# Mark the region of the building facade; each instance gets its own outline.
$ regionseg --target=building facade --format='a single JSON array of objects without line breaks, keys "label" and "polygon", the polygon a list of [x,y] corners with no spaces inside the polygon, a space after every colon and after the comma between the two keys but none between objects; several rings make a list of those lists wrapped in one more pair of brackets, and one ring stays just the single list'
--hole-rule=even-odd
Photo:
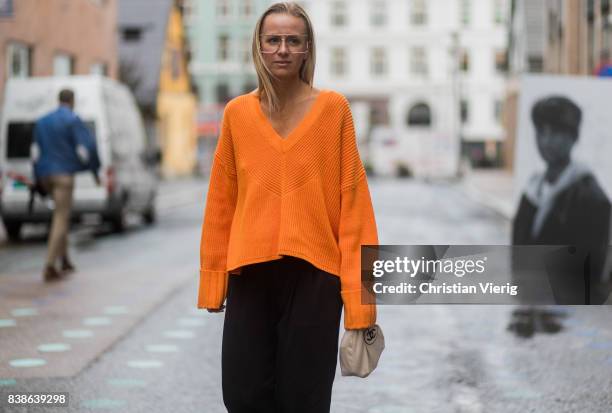
[{"label": "building facade", "polygon": [[120,3],[119,12],[120,78],[133,91],[142,113],[150,147],[160,148],[162,157],[162,171],[165,176],[190,175],[194,170],[196,163],[196,117],[197,103],[188,69],[189,48],[183,24],[183,2],[178,0],[125,0]]},{"label": "building facade", "polygon": [[0,103],[3,98],[4,84],[9,77],[47,76],[95,73],[117,78],[117,53],[116,32],[117,0],[44,0],[5,0],[1,3],[0,14]]},{"label": "building facade", "polygon": [[509,75],[507,86],[506,111],[505,121],[509,144],[506,146],[505,163],[509,169],[513,169],[514,157],[514,143],[516,139],[518,101],[520,92],[520,76],[524,73],[544,73],[586,76],[595,75],[598,69],[605,64],[612,66],[612,11],[609,0],[512,0],[510,20]]},{"label": "building facade", "polygon": [[224,104],[232,98],[249,91],[257,87],[256,75],[253,67],[251,54],[252,34],[257,19],[273,1],[267,0],[189,0],[186,4],[186,20],[188,29],[187,33],[193,46],[190,71],[197,86],[200,104],[205,107],[209,105]]},{"label": "building facade", "polygon": [[509,3],[505,0],[311,0],[300,2],[310,14],[317,37],[317,65],[315,82],[319,87],[336,89],[348,97],[352,105],[362,153],[375,171],[391,174],[406,172],[424,176],[448,176],[457,174],[461,152],[475,165],[493,165],[499,163],[504,133],[501,120],[504,99]]}]

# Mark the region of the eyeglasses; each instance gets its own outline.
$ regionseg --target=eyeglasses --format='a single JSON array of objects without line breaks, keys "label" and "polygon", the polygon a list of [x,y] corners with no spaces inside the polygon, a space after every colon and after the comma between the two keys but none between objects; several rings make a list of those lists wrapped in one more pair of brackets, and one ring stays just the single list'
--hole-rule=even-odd
[{"label": "eyeglasses", "polygon": [[298,35],[268,34],[260,35],[261,39],[261,52],[265,54],[272,54],[276,53],[280,50],[283,40],[289,53],[308,53],[308,35]]}]

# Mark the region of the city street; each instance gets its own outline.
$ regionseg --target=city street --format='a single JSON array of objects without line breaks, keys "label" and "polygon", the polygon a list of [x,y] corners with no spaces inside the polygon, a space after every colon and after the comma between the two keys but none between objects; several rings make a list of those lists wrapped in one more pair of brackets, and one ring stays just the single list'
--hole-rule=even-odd
[{"label": "city street", "polygon": [[[40,275],[46,252],[44,233],[34,227],[20,244],[0,243],[0,412],[78,412],[101,411],[134,412],[224,412],[221,391],[220,357],[223,316],[196,309],[199,239],[207,182],[187,180],[163,184],[158,201],[158,223],[150,228],[133,218],[125,234],[114,234],[88,227],[75,229],[70,236],[71,251],[78,271],[57,284],[44,284]],[[341,377],[338,365],[332,400],[332,412],[403,413],[568,412],[612,413],[612,309],[608,306],[554,308],[551,314],[534,319],[534,334],[524,338],[507,329],[515,306],[420,305],[416,306],[379,306],[379,323],[385,335],[386,347],[377,370],[367,379]],[[510,221],[468,197],[460,184],[371,179],[370,184],[381,244],[509,244]],[[7,393],[69,392],[69,408],[9,407],[5,402]],[[548,328],[558,322],[559,329]]]}]

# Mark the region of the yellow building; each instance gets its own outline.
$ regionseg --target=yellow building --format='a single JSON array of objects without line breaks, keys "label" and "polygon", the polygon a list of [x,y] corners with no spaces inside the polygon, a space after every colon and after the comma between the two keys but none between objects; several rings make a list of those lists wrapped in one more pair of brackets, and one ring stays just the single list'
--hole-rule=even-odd
[{"label": "yellow building", "polygon": [[197,103],[187,69],[188,58],[181,7],[181,2],[177,0],[132,0],[128,2],[120,2],[119,23],[121,35],[120,46],[120,78],[131,87],[142,110],[150,146],[157,147],[162,151],[162,171],[165,176],[180,176],[192,174],[196,163],[197,142],[196,127],[196,111]]},{"label": "yellow building", "polygon": [[192,173],[196,163],[196,112],[197,102],[191,86],[187,68],[186,52],[184,48],[184,27],[179,9],[175,5],[170,14],[162,58],[162,66],[160,74],[160,84],[157,102],[158,130],[161,131],[160,138],[162,153],[162,169],[166,175],[184,175]]}]

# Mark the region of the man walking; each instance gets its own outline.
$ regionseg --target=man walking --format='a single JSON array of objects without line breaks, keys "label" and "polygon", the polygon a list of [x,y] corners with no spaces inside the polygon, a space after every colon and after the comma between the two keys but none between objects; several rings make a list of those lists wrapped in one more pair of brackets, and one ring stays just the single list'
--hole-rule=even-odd
[{"label": "man walking", "polygon": [[[74,174],[80,171],[91,170],[96,178],[98,184],[97,174],[100,164],[95,139],[81,120],[73,111],[75,98],[73,90],[65,89],[59,93],[59,108],[39,119],[36,123],[34,130],[34,140],[32,148],[32,157],[34,161],[34,178],[44,186],[54,202],[54,206],[51,229],[48,242],[48,254],[43,276],[45,281],[53,281],[61,279],[69,272],[74,271],[74,267],[68,255],[68,233],[70,221],[74,183]],[[56,266],[56,262],[61,259],[61,266],[59,272]]]}]

